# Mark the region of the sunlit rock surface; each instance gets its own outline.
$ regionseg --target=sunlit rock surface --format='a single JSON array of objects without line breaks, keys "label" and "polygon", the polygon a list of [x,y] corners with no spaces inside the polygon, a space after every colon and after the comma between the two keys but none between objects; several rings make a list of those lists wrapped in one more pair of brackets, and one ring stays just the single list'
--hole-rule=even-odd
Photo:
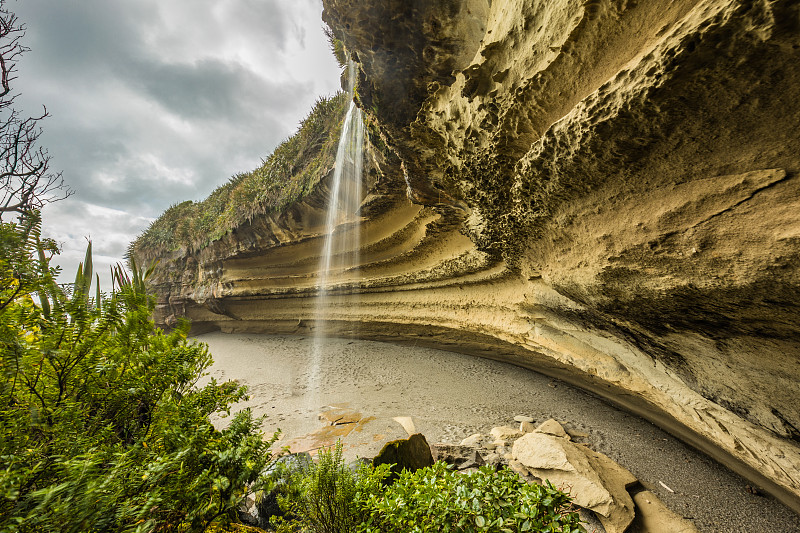
[{"label": "sunlit rock surface", "polygon": [[[529,0],[440,1],[326,0],[324,18],[361,66],[358,99],[367,116],[369,136],[359,269],[331,273],[334,318],[325,325],[335,333],[444,347],[511,362],[571,381],[647,417],[760,484],[796,510],[800,509],[800,36],[800,6],[794,1]],[[316,272],[321,250],[327,179],[312,194],[282,214],[259,218],[200,251],[163,257],[156,278],[161,323],[188,316],[198,329],[305,333],[314,328]],[[356,219],[336,231],[353,231]]]}]

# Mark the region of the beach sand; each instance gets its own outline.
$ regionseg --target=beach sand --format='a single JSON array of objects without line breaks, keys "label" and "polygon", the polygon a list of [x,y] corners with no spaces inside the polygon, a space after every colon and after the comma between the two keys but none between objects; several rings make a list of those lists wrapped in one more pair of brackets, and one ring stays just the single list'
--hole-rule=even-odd
[{"label": "beach sand", "polygon": [[407,432],[395,418],[410,417],[415,430],[424,434],[429,442],[456,442],[476,432],[487,433],[493,426],[514,425],[514,415],[529,415],[538,423],[553,417],[570,431],[587,435],[582,440],[630,470],[672,510],[693,522],[703,532],[787,533],[800,531],[800,517],[774,499],[748,493],[748,482],[646,421],[616,409],[600,399],[551,378],[504,363],[438,350],[351,339],[325,339],[316,349],[313,337],[210,333],[195,338],[208,344],[215,361],[209,372],[216,380],[235,380],[248,386],[251,398],[238,407],[250,407],[256,415],[267,415],[263,429],[270,434],[280,428],[282,436],[275,449],[288,444],[293,450],[316,448],[342,438],[347,458],[373,456],[386,441],[407,436]]}]

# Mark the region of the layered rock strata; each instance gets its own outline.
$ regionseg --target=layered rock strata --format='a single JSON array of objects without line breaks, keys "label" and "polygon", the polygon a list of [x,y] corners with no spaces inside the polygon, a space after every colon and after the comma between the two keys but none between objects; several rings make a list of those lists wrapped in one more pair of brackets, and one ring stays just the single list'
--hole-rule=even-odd
[{"label": "layered rock strata", "polygon": [[[493,0],[411,2],[366,0],[326,0],[324,17],[360,65],[359,100],[371,126],[368,192],[358,218],[343,223],[336,231],[362,230],[359,266],[334,273],[328,332],[443,347],[507,361],[576,383],[648,418],[744,474],[798,510],[800,494],[800,104],[800,5],[793,1],[657,0]],[[315,299],[325,197],[325,179],[314,193],[282,214],[259,218],[199,252],[179,251],[163,259],[156,279],[161,322],[189,316],[197,327],[235,331],[307,333],[317,327]]]}]

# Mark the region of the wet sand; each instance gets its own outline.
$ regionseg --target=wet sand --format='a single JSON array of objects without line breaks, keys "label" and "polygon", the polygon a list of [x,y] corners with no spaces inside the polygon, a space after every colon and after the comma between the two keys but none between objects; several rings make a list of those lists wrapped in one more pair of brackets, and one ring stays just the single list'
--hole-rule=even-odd
[{"label": "wet sand", "polygon": [[532,416],[538,423],[553,417],[569,430],[585,433],[590,447],[605,454],[629,469],[646,487],[656,493],[671,510],[693,521],[702,532],[790,533],[800,531],[800,517],[772,498],[749,493],[747,481],[642,419],[616,409],[600,399],[551,378],[504,363],[437,350],[358,340],[326,339],[322,351],[315,355],[313,339],[306,337],[209,333],[196,338],[208,344],[215,361],[209,374],[219,380],[234,379],[249,386],[251,398],[240,406],[251,407],[256,415],[267,414],[264,431],[283,430],[279,445],[303,443],[313,448],[313,441],[297,439],[331,424],[320,420],[318,414],[335,406],[361,414],[367,422],[346,437],[346,454],[368,456],[387,440],[407,435],[395,417],[411,417],[415,427],[431,442],[457,442],[473,433],[487,432],[496,425],[514,425],[513,416],[521,414]]}]

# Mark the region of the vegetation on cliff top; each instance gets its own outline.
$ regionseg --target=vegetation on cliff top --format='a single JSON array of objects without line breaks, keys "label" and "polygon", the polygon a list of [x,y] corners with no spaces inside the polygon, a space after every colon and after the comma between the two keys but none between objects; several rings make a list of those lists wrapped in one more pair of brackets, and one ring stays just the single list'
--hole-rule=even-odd
[{"label": "vegetation on cliff top", "polygon": [[187,201],[173,205],[151,224],[149,228],[133,242],[129,250],[131,256],[155,257],[162,253],[180,248],[199,249],[259,215],[278,211],[308,194],[334,164],[341,124],[350,101],[345,93],[341,92],[331,97],[320,97],[307,117],[302,121],[297,133],[279,145],[260,167],[251,172],[239,174],[212,192],[211,196],[200,202]]}]

